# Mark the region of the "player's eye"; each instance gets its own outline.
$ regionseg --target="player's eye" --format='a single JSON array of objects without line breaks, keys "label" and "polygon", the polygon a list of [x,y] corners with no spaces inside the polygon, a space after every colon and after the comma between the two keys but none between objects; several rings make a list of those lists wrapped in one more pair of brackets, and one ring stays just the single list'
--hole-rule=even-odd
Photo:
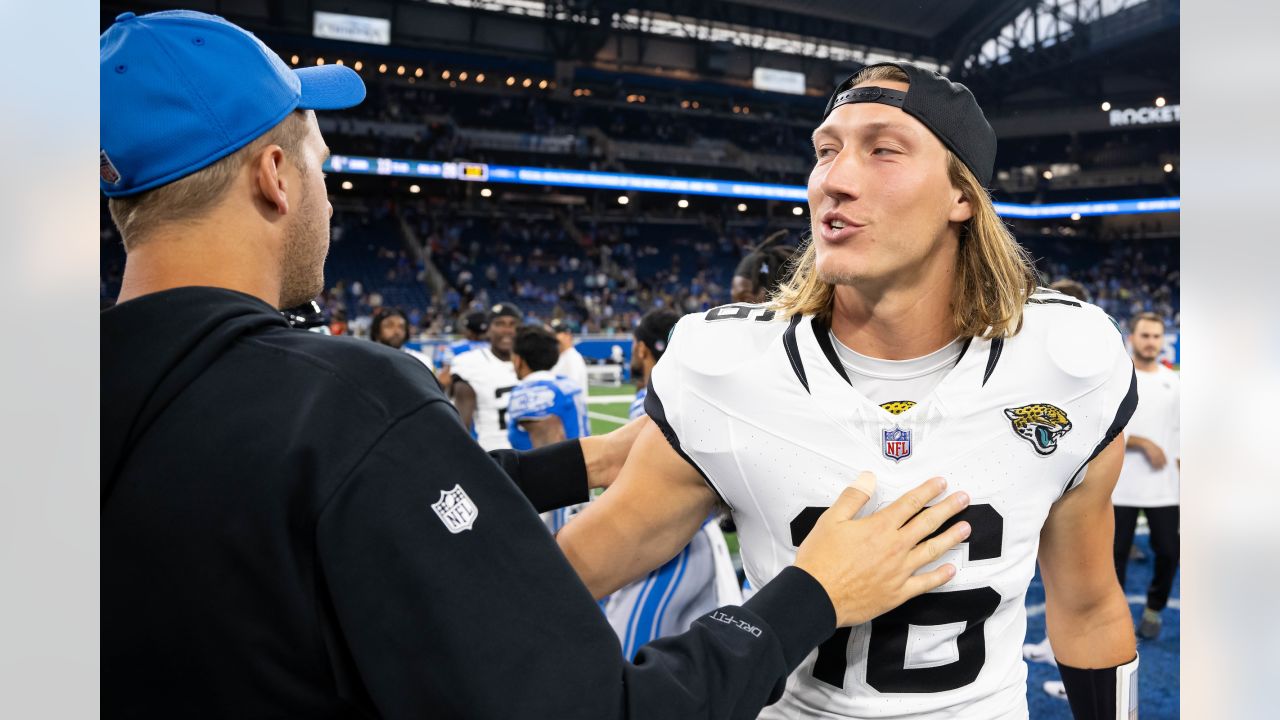
[{"label": "player's eye", "polygon": [[899,151],[892,148],[886,147],[878,147],[872,150],[872,155],[882,155],[898,154]]},{"label": "player's eye", "polygon": [[823,159],[834,156],[837,152],[835,148],[831,146],[824,146],[816,149],[816,157],[819,159]]}]

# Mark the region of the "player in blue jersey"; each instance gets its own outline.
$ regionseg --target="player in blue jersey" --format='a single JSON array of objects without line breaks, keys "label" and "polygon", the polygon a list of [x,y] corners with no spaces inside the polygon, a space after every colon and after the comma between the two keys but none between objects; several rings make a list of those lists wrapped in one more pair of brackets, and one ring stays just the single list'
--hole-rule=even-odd
[{"label": "player in blue jersey", "polygon": [[[606,614],[620,640],[625,658],[632,659],[641,646],[657,638],[684,632],[696,618],[723,604],[734,604],[742,601],[737,574],[718,522],[718,513],[712,513],[694,537],[675,557],[646,576],[622,588],[608,598],[604,605]],[[644,415],[645,381],[665,349],[668,337],[680,316],[671,309],[655,309],[644,315],[634,334],[631,371],[639,389],[629,411],[632,420]]]},{"label": "player in blue jersey", "polygon": [[[590,435],[585,398],[585,390],[564,376],[552,373],[551,369],[559,358],[560,352],[557,338],[546,328],[530,325],[517,330],[513,352],[513,361],[519,382],[511,392],[507,413],[507,430],[512,449],[529,450],[563,440],[584,437]],[[583,505],[576,505],[543,513],[543,518],[553,533],[557,532]]]}]

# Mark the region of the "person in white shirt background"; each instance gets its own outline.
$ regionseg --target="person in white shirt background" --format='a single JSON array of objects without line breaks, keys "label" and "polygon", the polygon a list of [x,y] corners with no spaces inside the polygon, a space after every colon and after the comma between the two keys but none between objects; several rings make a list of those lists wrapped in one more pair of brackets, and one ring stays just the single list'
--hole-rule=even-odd
[{"label": "person in white shirt background", "polygon": [[565,321],[557,319],[552,321],[550,326],[556,337],[559,344],[560,354],[558,361],[551,371],[552,373],[562,375],[574,382],[583,391],[583,397],[587,396],[588,386],[587,370],[585,360],[579,351],[575,349],[572,329]]},{"label": "person in white shirt background", "polygon": [[1180,478],[1179,407],[1180,387],[1179,374],[1158,362],[1164,343],[1164,319],[1154,313],[1141,313],[1132,320],[1130,339],[1132,359],[1136,372],[1139,401],[1127,431],[1125,459],[1112,498],[1115,515],[1115,558],[1118,577],[1123,587],[1139,511],[1146,515],[1154,559],[1154,571],[1138,632],[1141,638],[1155,640],[1161,632],[1161,614],[1167,604],[1179,561],[1179,490]]}]

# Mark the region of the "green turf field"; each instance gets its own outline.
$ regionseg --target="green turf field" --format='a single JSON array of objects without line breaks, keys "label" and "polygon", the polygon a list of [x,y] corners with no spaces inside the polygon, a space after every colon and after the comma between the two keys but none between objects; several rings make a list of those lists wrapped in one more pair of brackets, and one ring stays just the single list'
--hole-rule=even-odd
[{"label": "green turf field", "polygon": [[589,388],[588,399],[588,410],[592,435],[606,433],[626,423],[631,402],[637,390],[633,384],[624,384],[619,386],[593,385]]}]

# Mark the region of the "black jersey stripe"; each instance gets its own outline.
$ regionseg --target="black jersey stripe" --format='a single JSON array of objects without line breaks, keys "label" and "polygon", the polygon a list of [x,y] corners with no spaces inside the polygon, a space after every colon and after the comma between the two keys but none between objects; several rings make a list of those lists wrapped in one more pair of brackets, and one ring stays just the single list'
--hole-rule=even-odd
[{"label": "black jersey stripe", "polygon": [[1077,469],[1071,476],[1063,490],[1063,494],[1072,489],[1078,476],[1092,460],[1098,456],[1123,430],[1131,418],[1137,406],[1138,396],[1136,381],[1136,372],[1132,372],[1130,385],[1126,395],[1119,405],[1115,417],[1101,440],[1086,460]]},{"label": "black jersey stripe", "polygon": [[983,377],[982,386],[985,386],[992,374],[1001,356],[1005,340],[998,337],[991,340],[986,366]]},{"label": "black jersey stripe", "polygon": [[952,367],[957,367],[960,363],[967,352],[973,340],[973,337],[969,337],[965,339],[960,352],[956,359],[955,363]]},{"label": "black jersey stripe", "polygon": [[1060,304],[1075,307],[1081,307],[1082,305],[1079,301],[1068,299],[1055,297],[1049,298],[1039,298],[1033,297],[1026,300],[1027,304]]},{"label": "black jersey stripe", "polygon": [[677,454],[696,470],[721,503],[732,509],[723,496],[700,466],[683,450],[679,438],[671,426],[665,414],[665,410],[655,388],[650,383],[647,389],[644,405],[645,412],[658,426],[671,447],[675,450]]},{"label": "black jersey stripe", "polygon": [[807,392],[810,392],[804,367],[801,360],[796,335],[796,328],[802,318],[801,314],[792,315],[790,323],[783,336],[784,348],[793,371]]},{"label": "black jersey stripe", "polygon": [[851,381],[832,343],[829,324],[815,316],[812,326],[817,341],[824,355],[840,377],[852,387]]}]

